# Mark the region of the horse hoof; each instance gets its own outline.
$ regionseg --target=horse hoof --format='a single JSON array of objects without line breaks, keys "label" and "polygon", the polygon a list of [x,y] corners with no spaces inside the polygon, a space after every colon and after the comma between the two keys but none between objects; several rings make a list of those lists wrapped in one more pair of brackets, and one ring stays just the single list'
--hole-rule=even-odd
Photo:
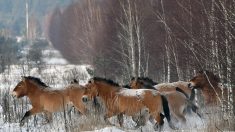
[{"label": "horse hoof", "polygon": [[140,125],[137,125],[133,128],[135,129],[139,129],[140,127]]},{"label": "horse hoof", "polygon": [[154,125],[154,130],[157,131],[161,131],[159,125],[157,124]]},{"label": "horse hoof", "polygon": [[24,122],[20,122],[20,126],[21,128],[24,124]]},{"label": "horse hoof", "polygon": [[155,124],[154,126],[154,130],[156,131],[160,131],[158,132],[162,131],[162,126],[158,124]]},{"label": "horse hoof", "polygon": [[45,125],[51,122],[48,121],[45,121],[41,123],[43,124],[41,125]]}]

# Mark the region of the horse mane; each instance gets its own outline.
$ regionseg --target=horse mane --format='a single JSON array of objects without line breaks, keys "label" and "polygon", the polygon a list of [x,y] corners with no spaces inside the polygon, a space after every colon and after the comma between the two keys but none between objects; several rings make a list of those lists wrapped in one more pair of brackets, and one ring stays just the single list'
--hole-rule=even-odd
[{"label": "horse mane", "polygon": [[[145,82],[145,83],[149,83],[148,84],[153,86],[158,84],[158,83],[147,77],[138,77],[137,80],[141,80]],[[135,79],[134,76],[131,80],[133,81]]]},{"label": "horse mane", "polygon": [[45,83],[41,81],[42,80],[36,77],[30,76],[24,76],[24,78],[32,81],[43,87],[48,87]]},{"label": "horse mane", "polygon": [[156,90],[154,86],[153,88],[153,85],[143,83],[143,88],[146,89],[152,89]]},{"label": "horse mane", "polygon": [[130,85],[126,84],[127,85],[123,85],[120,87],[131,89]]},{"label": "horse mane", "polygon": [[79,84],[79,81],[77,79],[73,79],[70,83],[71,84]]},{"label": "horse mane", "polygon": [[[117,87],[121,86],[120,85],[112,80],[100,77],[94,77],[91,79],[95,80],[93,81],[104,82],[113,86]],[[90,84],[91,80],[90,78],[89,82]]]},{"label": "horse mane", "polygon": [[206,70],[202,71],[204,70],[197,72],[203,75],[205,75],[206,72],[206,74],[210,80],[210,81],[214,81],[212,82],[218,84],[220,82],[220,78],[218,77],[213,73],[209,71]]}]

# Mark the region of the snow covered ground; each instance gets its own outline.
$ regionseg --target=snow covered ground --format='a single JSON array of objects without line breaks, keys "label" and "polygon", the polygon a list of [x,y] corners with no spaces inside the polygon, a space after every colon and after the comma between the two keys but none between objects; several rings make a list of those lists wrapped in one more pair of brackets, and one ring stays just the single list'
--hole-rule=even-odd
[{"label": "snow covered ground", "polygon": [[[124,128],[120,128],[116,117],[111,118],[110,120],[112,124],[115,124],[115,126],[110,126],[104,125],[104,121],[101,127],[91,123],[94,121],[87,121],[86,120],[87,124],[83,124],[87,117],[82,117],[72,112],[72,121],[67,117],[65,121],[69,123],[68,128],[65,127],[65,122],[63,112],[55,113],[53,119],[53,123],[43,125],[44,118],[42,114],[39,114],[35,117],[31,117],[26,125],[22,127],[19,126],[19,121],[22,117],[25,112],[31,108],[30,102],[26,98],[15,100],[10,96],[8,98],[9,103],[9,107],[13,109],[17,109],[15,114],[13,111],[14,118],[10,122],[6,122],[5,115],[6,117],[6,111],[4,114],[3,103],[4,105],[3,99],[0,103],[0,131],[16,132],[21,131],[27,131],[38,132],[45,131],[49,132],[60,131],[62,132],[66,130],[71,131],[83,131],[106,132],[117,132],[130,131],[128,132],[154,131],[153,126],[150,122],[147,122],[146,126],[140,127],[142,128],[135,129],[135,124],[130,117],[125,117],[124,124]],[[87,68],[93,68],[88,65],[73,65],[65,64],[67,65],[46,64],[40,71],[38,67],[30,67],[26,65],[12,65],[0,75],[0,82],[2,82],[0,85],[0,93],[1,98],[12,90],[21,79],[21,75],[29,75],[39,77],[44,82],[53,88],[60,88],[68,84],[74,78],[79,79],[81,84],[85,84],[90,77],[87,71]],[[180,128],[187,131],[187,130],[192,131],[204,128],[207,124],[207,120],[201,119],[195,115],[187,116],[187,125],[178,124],[176,125]],[[167,120],[163,128],[164,131],[173,131],[168,126]],[[26,101],[28,105],[21,107],[22,102]],[[14,100],[18,108],[13,108]],[[87,127],[81,127],[85,125]]]},{"label": "snow covered ground", "polygon": [[[66,128],[69,131],[83,131],[106,132],[119,132],[128,131],[132,132],[139,131],[153,131],[153,125],[149,122],[144,126],[138,129],[135,129],[135,124],[130,117],[125,117],[124,124],[124,128],[120,128],[116,117],[111,118],[110,120],[112,124],[115,124],[115,126],[108,126],[104,124],[98,127],[96,125],[88,124],[91,122],[87,120],[88,126],[81,128],[82,125],[86,119],[86,117],[82,117],[76,113],[72,113],[72,121],[67,117],[65,121],[69,123],[68,128],[65,127],[65,122],[63,112],[55,113],[53,117],[53,123],[43,125],[44,118],[42,114],[39,114],[35,117],[31,117],[28,122],[22,127],[19,126],[19,121],[22,117],[25,112],[31,108],[30,103],[25,96],[23,99],[14,100],[11,96],[7,97],[9,102],[9,109],[17,109],[15,113],[12,113],[14,117],[10,122],[6,122],[6,114],[3,107],[4,103],[3,96],[8,95],[20,80],[22,75],[29,75],[39,77],[44,82],[53,88],[60,88],[68,84],[74,78],[79,79],[81,84],[85,84],[90,77],[87,71],[87,68],[93,68],[88,65],[64,65],[46,64],[40,71],[38,67],[30,67],[26,65],[12,65],[0,75],[0,95],[1,99],[0,106],[0,131],[16,132],[21,131],[27,131],[38,132],[45,131],[50,132],[59,131],[63,132]],[[195,130],[205,127],[206,123],[195,115],[193,117],[187,116],[188,121],[187,124],[178,127],[184,129]],[[167,120],[165,123],[163,130],[166,131],[172,131],[168,126]],[[27,102],[27,106],[21,107],[22,102]],[[16,108],[13,106],[14,102],[16,102]]]},{"label": "snow covered ground", "polygon": [[[66,112],[66,115],[62,112],[54,113],[53,116],[53,122],[49,124],[42,124],[45,119],[42,114],[38,114],[35,116],[30,117],[27,123],[22,127],[19,126],[19,121],[23,116],[24,113],[32,107],[28,99],[25,97],[22,99],[14,99],[8,94],[16,85],[21,79],[21,76],[29,76],[27,75],[38,77],[44,82],[48,85],[53,88],[61,88],[69,83],[75,78],[79,80],[80,84],[86,84],[88,79],[91,77],[88,73],[87,69],[92,69],[91,65],[72,65],[62,58],[58,52],[54,50],[45,50],[43,53],[44,57],[43,60],[46,64],[39,66],[17,65],[12,65],[7,68],[4,72],[0,74],[0,132],[17,132],[21,131],[26,132],[28,131],[33,132],[61,132],[68,131],[75,132],[79,131],[98,132],[149,132],[154,131],[152,124],[148,121],[146,125],[137,129],[135,128],[135,124],[130,117],[124,117],[124,127],[120,128],[116,117],[111,117],[110,122],[114,125],[106,125],[102,119],[98,120],[79,115],[73,108],[71,113]],[[187,124],[178,123],[174,122],[180,130],[187,131],[207,131],[208,124],[215,118],[220,120],[220,117],[215,114],[213,119],[205,114],[203,119],[201,119],[196,115],[193,112],[192,115],[187,115]],[[165,119],[165,124],[162,131],[173,131],[168,125],[167,121]],[[50,58],[51,54],[53,54],[54,58]]]}]

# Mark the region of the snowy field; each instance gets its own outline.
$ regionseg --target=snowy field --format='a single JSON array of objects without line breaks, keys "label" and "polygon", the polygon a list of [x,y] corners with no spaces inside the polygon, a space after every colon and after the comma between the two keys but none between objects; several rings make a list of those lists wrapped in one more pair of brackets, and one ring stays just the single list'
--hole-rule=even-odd
[{"label": "snowy field", "polygon": [[[24,113],[32,107],[26,96],[20,99],[14,99],[10,95],[10,93],[16,85],[21,79],[21,76],[33,76],[41,78],[43,82],[44,82],[51,87],[57,89],[62,88],[70,83],[74,78],[79,79],[80,84],[86,84],[88,80],[91,76],[88,73],[87,69],[92,69],[92,67],[88,65],[72,65],[68,64],[64,59],[58,58],[60,61],[56,60],[56,62],[60,62],[60,64],[54,63],[54,59],[45,58],[44,61],[47,61],[48,63],[42,66],[35,67],[31,67],[27,65],[12,65],[7,68],[4,72],[0,74],[0,99],[0,132],[17,132],[21,131],[26,132],[28,131],[33,132],[61,132],[68,131],[75,132],[79,131],[100,132],[122,132],[126,131],[131,132],[149,132],[154,131],[152,124],[148,121],[146,125],[137,129],[135,127],[136,123],[132,121],[131,117],[124,117],[124,127],[120,128],[116,117],[111,117],[110,122],[114,125],[106,125],[104,121],[102,116],[96,115],[91,115],[88,117],[83,116],[78,114],[75,109],[70,108],[64,112],[53,113],[53,121],[49,124],[44,124],[45,118],[43,114],[38,114],[35,116],[31,116],[25,125],[22,127],[19,126],[19,120],[23,117]],[[193,113],[186,116],[187,121],[186,124],[178,123],[175,121],[173,121],[176,126],[181,130],[188,131],[218,131],[219,129],[215,128],[214,124],[220,124],[222,117],[218,114],[204,114],[203,120]],[[169,128],[166,119],[165,124],[162,131],[174,131]],[[43,53],[47,55],[47,50]],[[210,127],[211,123],[213,127]]]}]

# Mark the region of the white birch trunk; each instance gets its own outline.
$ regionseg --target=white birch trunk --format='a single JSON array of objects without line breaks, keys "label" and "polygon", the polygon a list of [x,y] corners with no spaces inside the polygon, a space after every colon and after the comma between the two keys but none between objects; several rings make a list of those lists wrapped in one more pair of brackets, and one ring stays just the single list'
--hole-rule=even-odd
[{"label": "white birch trunk", "polygon": [[232,70],[232,64],[231,53],[232,55],[231,46],[231,38],[232,40],[230,33],[229,34],[228,22],[228,18],[229,16],[226,8],[225,7],[225,2],[223,3],[221,3],[223,8],[223,10],[225,21],[224,27],[225,29],[225,37],[226,35],[225,40],[226,52],[226,56],[227,67],[226,71],[227,75],[226,77],[227,83],[228,95],[227,99],[228,97],[229,106],[228,104],[228,109],[232,111],[233,109],[233,105],[231,105],[233,101],[232,94],[232,89],[231,85],[232,81],[231,80],[232,76],[231,78]]},{"label": "white birch trunk", "polygon": [[167,79],[166,79],[169,84],[170,81],[171,70],[170,65],[170,53],[169,48],[165,45],[166,50],[167,64]]}]

